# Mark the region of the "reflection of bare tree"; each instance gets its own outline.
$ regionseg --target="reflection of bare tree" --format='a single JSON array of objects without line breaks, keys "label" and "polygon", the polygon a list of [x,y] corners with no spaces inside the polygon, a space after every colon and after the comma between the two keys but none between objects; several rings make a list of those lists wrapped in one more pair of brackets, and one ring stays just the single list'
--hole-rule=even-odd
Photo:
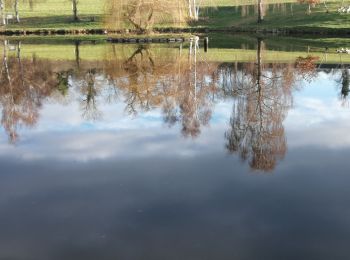
[{"label": "reflection of bare tree", "polygon": [[348,104],[348,98],[350,90],[350,77],[349,68],[344,66],[341,69],[341,77],[339,81],[338,82],[340,85],[341,90],[340,91],[340,98],[342,101],[342,105],[345,106]]},{"label": "reflection of bare tree", "polygon": [[273,170],[277,161],[283,158],[287,148],[283,124],[282,124],[288,110],[292,104],[292,99],[291,90],[295,81],[291,65],[283,65],[274,64],[270,67],[265,66],[262,59],[263,43],[261,39],[258,39],[257,56],[257,62],[254,64],[247,64],[241,72],[234,71],[237,74],[231,77],[233,83],[231,92],[235,98],[231,120],[231,129],[225,134],[227,141],[227,148],[229,152],[239,154],[242,160],[248,160],[252,169],[267,171]]},{"label": "reflection of bare tree", "polygon": [[159,53],[151,50],[146,46],[140,46],[128,57],[121,63],[116,63],[116,61],[106,61],[105,70],[109,79],[114,85],[121,89],[124,95],[128,113],[135,114],[139,111],[147,111],[156,107],[161,107],[164,115],[164,121],[171,126],[179,122],[182,124],[182,131],[185,136],[189,136],[196,137],[200,132],[200,126],[208,123],[211,115],[212,100],[215,89],[215,81],[214,77],[215,65],[209,65],[198,60],[198,42],[196,41],[190,44],[188,55],[181,46],[177,49],[167,50],[167,52]]},{"label": "reflection of bare tree", "polygon": [[[234,103],[230,129],[226,134],[228,151],[238,153],[243,160],[248,160],[253,169],[272,170],[279,159],[283,158],[286,150],[286,143],[284,135],[283,121],[292,103],[291,91],[298,79],[313,79],[315,72],[314,57],[298,58],[295,64],[263,64],[263,43],[260,39],[258,43],[256,63],[208,64],[202,58],[196,40],[188,45],[182,45],[175,48],[151,48],[147,46],[123,46],[116,51],[115,45],[108,46],[112,51],[107,53],[109,57],[102,63],[80,59],[79,52],[80,45],[76,44],[76,61],[51,61],[38,59],[34,56],[29,58],[21,58],[20,44],[16,45],[16,53],[11,53],[7,41],[4,42],[3,62],[0,77],[0,103],[2,107],[2,123],[12,142],[16,141],[18,128],[25,126],[33,126],[38,119],[39,111],[43,101],[55,91],[59,97],[67,97],[71,88],[79,97],[83,117],[90,120],[97,120],[101,115],[98,106],[101,100],[107,101],[117,96],[125,99],[127,113],[132,114],[159,108],[163,114],[164,122],[170,126],[179,124],[183,135],[187,137],[197,137],[200,133],[201,127],[209,123],[213,107],[217,98],[234,97]],[[344,94],[349,88],[349,73],[344,71],[343,78]]]},{"label": "reflection of bare tree", "polygon": [[0,73],[0,103],[2,111],[1,123],[8,135],[11,143],[15,143],[18,138],[18,130],[23,127],[33,127],[37,122],[42,102],[50,96],[50,100],[62,101],[62,97],[67,101],[66,97],[69,95],[69,89],[76,85],[78,92],[81,96],[81,105],[83,112],[83,117],[92,120],[99,118],[101,114],[97,108],[97,97],[101,92],[102,86],[105,90],[109,85],[105,83],[104,76],[94,67],[99,66],[95,63],[85,62],[80,62],[79,51],[79,45],[76,45],[76,58],[75,62],[65,61],[58,61],[39,59],[36,56],[21,58],[21,46],[20,42],[13,44],[3,41],[3,54],[2,65]]},{"label": "reflection of bare tree", "polygon": [[70,71],[61,71],[57,73],[57,89],[62,96],[67,96],[69,91],[69,89],[71,86],[70,81],[69,83],[69,78],[72,72]]},{"label": "reflection of bare tree", "polygon": [[80,99],[82,114],[83,118],[94,121],[102,117],[102,113],[98,110],[98,104],[97,100],[104,86],[103,86],[105,82],[104,77],[101,72],[96,66],[98,64],[93,64],[91,65],[87,62],[83,63],[80,56],[81,41],[77,39],[74,43],[75,63],[74,68],[67,71],[63,71],[62,83],[65,83],[61,86],[64,87],[68,82],[69,76],[78,88],[78,91],[81,96]]},{"label": "reflection of bare tree", "polygon": [[316,61],[320,60],[319,59],[319,57],[316,57],[309,55],[306,57],[298,57],[295,63],[296,70],[298,74],[299,75],[305,80],[310,82],[317,76],[316,65]]},{"label": "reflection of bare tree", "polygon": [[[53,73],[51,73],[50,67],[47,62],[38,60],[34,57],[30,59],[21,59],[20,44],[10,46],[7,41],[3,41],[3,62],[0,77],[0,101],[2,108],[2,117],[1,122],[8,135],[11,142],[15,143],[18,137],[17,131],[21,126],[25,126],[29,127],[34,125],[38,118],[38,111],[41,106],[42,99],[50,94],[53,88],[57,85],[56,78]],[[9,50],[18,52],[16,56],[10,55],[8,54]]]},{"label": "reflection of bare tree", "polygon": [[179,117],[182,123],[182,132],[184,136],[197,137],[200,133],[200,126],[208,124],[211,117],[211,108],[214,102],[213,97],[216,87],[215,72],[216,68],[215,66],[211,67],[207,64],[198,62],[199,47],[198,44],[198,38],[196,38],[193,45],[190,45],[189,60],[189,64],[183,64],[184,67],[181,75],[184,76],[183,80],[178,83],[181,89],[179,102],[181,115]]},{"label": "reflection of bare tree", "polygon": [[84,73],[84,74],[83,78],[79,80],[80,92],[82,93],[83,97],[81,101],[81,105],[83,112],[83,118],[85,118],[89,120],[96,120],[100,118],[102,114],[101,113],[98,109],[97,104],[97,98],[102,87],[102,86],[101,82],[97,79],[97,73],[95,69],[91,69]]}]

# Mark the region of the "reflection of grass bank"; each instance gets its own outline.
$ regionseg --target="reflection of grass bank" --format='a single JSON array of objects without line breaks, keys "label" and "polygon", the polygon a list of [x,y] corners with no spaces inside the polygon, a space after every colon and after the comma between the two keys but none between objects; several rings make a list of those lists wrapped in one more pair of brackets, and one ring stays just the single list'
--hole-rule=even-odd
[{"label": "reflection of grass bank", "polygon": [[[326,13],[323,5],[321,4],[314,8],[311,15],[306,15],[306,5],[297,4],[295,0],[265,0],[266,3],[287,3],[284,8],[269,6],[266,17],[262,25],[257,25],[256,20],[256,16],[253,5],[243,12],[242,5],[256,2],[252,0],[247,1],[239,0],[204,0],[206,6],[201,10],[202,17],[198,23],[182,28],[195,31],[200,29],[217,30],[245,31],[254,32],[258,30],[263,31],[274,31],[278,30],[293,33],[307,33],[311,34],[318,33],[347,35],[350,28],[350,15],[337,13],[337,9],[342,3],[331,1],[328,5],[330,13]],[[22,20],[20,24],[11,24],[6,28],[10,31],[33,31],[46,29],[54,31],[59,30],[65,30],[69,33],[75,30],[98,30],[102,32],[104,27],[104,17],[103,16],[105,5],[103,0],[81,0],[79,6],[79,13],[81,20],[76,23],[72,22],[71,7],[67,2],[61,1],[47,0],[47,1],[36,3],[32,11],[27,4],[20,4]],[[157,24],[156,26],[159,30],[170,29],[172,26],[168,24]],[[293,7],[289,4],[290,2],[294,2]]]},{"label": "reflection of grass bank", "polygon": [[[267,37],[261,36],[265,43],[267,49],[282,51],[303,51],[308,50],[308,47],[310,47],[312,51],[323,51],[327,48],[334,52],[339,48],[350,48],[350,38],[342,38],[326,37],[320,38],[316,36],[306,37]],[[210,40],[210,46],[217,48],[235,48],[252,49],[256,48],[256,35],[242,34],[221,34],[217,33],[215,34],[209,34]]]},{"label": "reflection of grass bank", "polygon": [[[298,57],[305,57],[309,55],[319,57],[321,62],[327,64],[350,63],[350,55],[341,55],[334,53],[328,53],[326,56],[324,52],[314,51],[310,52],[304,51],[306,52],[294,52],[276,51],[264,50],[262,59],[264,63],[294,63]],[[205,55],[207,61],[224,62],[244,62],[255,61],[257,54],[255,50],[229,49],[211,49],[209,53]]]},{"label": "reflection of grass bank", "polygon": [[[45,59],[74,61],[76,58],[76,51],[79,47],[79,55],[81,60],[98,61],[109,59],[113,59],[123,61],[132,55],[138,47],[138,44],[103,44],[105,41],[100,37],[92,37],[86,41],[81,41],[81,38],[72,38],[65,42],[61,36],[55,43],[55,38],[45,38],[46,42],[38,41],[39,37],[37,38],[33,37],[21,42],[21,55],[24,57],[30,57],[34,56]],[[280,63],[289,63],[294,62],[298,56],[306,57],[307,55],[318,56],[323,63],[350,63],[350,55],[344,54],[340,55],[335,52],[338,46],[327,43],[337,42],[338,39],[325,40],[324,45],[318,42],[318,45],[312,45],[313,39],[302,40],[298,38],[296,43],[289,38],[276,38],[277,40],[270,39],[265,41],[265,49],[263,52],[263,61],[267,63],[277,62]],[[225,46],[219,45],[215,46],[215,39],[211,43],[211,47],[208,53],[204,53],[203,48],[199,53],[199,60],[204,60],[210,62],[246,62],[255,61],[256,57],[256,40],[244,37],[240,38],[236,37],[232,40],[230,46],[227,42]],[[156,59],[160,59],[169,55],[177,55],[180,51],[180,44],[153,44],[148,47]],[[282,49],[274,49],[274,46],[280,46],[282,42],[287,42],[294,47]],[[184,43],[181,51],[182,55],[188,55],[189,49],[189,43]],[[344,45],[350,44],[350,40],[340,39]],[[327,55],[325,55],[325,45],[329,46]],[[10,44],[16,45],[16,41],[11,40]],[[17,53],[9,51],[10,55],[15,55]],[[3,45],[0,50],[2,52]],[[246,49],[239,49],[242,47]]]}]

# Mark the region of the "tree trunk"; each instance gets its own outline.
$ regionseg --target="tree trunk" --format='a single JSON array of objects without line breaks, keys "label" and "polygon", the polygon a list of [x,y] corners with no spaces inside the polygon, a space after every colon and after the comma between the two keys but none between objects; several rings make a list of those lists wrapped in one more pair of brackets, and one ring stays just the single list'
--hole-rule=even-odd
[{"label": "tree trunk", "polygon": [[20,23],[20,19],[19,15],[18,4],[19,0],[15,0],[14,5],[16,20],[17,23]]},{"label": "tree trunk", "polygon": [[193,0],[193,4],[194,16],[195,21],[198,21],[199,17],[199,7],[197,7],[197,5],[196,0]]},{"label": "tree trunk", "polygon": [[258,0],[258,23],[262,23],[264,18],[263,15],[263,0]]},{"label": "tree trunk", "polygon": [[79,21],[78,12],[78,7],[77,9],[78,1],[79,0],[72,0],[72,7],[73,15],[73,19],[75,22]]},{"label": "tree trunk", "polygon": [[0,10],[2,18],[2,24],[4,27],[7,23],[6,22],[5,7],[5,0],[0,0]]},{"label": "tree trunk", "polygon": [[192,8],[192,0],[188,0],[188,4],[189,12],[190,19],[194,18],[193,17]]},{"label": "tree trunk", "polygon": [[326,13],[329,13],[329,10],[327,5],[326,0],[323,1],[326,11]]}]

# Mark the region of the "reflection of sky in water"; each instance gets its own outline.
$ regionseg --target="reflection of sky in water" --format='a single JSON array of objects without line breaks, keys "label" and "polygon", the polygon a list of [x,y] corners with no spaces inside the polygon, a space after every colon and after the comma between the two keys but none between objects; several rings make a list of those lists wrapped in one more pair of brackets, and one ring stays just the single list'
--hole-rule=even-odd
[{"label": "reflection of sky in water", "polygon": [[34,129],[20,129],[21,140],[15,146],[9,144],[3,132],[0,147],[0,259],[29,260],[79,260],[114,259],[133,260],[143,259],[162,260],[169,259],[200,260],[209,259],[236,260],[287,259],[338,260],[349,259],[348,241],[350,232],[349,184],[350,180],[348,159],[350,140],[348,136],[350,109],[341,107],[333,76],[320,73],[318,79],[294,94],[294,108],[290,110],[284,124],[286,128],[289,150],[285,159],[278,164],[273,174],[253,174],[248,165],[239,162],[239,158],[226,154],[224,137],[232,111],[232,101],[226,100],[215,105],[213,116],[209,127],[202,127],[202,133],[197,139],[183,138],[179,126],[170,128],[165,125],[158,109],[133,117],[125,114],[123,101],[110,104],[99,103],[104,119],[91,123],[82,119],[78,102],[71,102],[64,106],[48,100],[42,108],[39,122]]},{"label": "reflection of sky in water", "polygon": [[321,72],[316,80],[308,84],[300,91],[294,93],[294,109],[291,110],[284,124],[287,130],[288,144],[289,148],[311,146],[309,145],[337,149],[349,147],[350,141],[350,136],[348,135],[350,111],[350,107],[347,105],[343,106],[342,102],[339,97],[340,87],[340,83],[335,81],[340,78],[339,72],[334,75],[330,74],[326,74]]},{"label": "reflection of sky in water", "polygon": [[[137,116],[128,115],[122,98],[115,102],[107,103],[103,100],[98,100],[99,109],[102,113],[102,118],[94,122],[86,121],[82,116],[82,112],[79,106],[77,93],[72,92],[69,98],[70,102],[64,105],[51,100],[46,102],[40,112],[40,118],[38,123],[33,129],[20,129],[21,139],[15,147],[7,142],[6,138],[1,138],[0,154],[29,159],[45,158],[84,161],[92,159],[148,157],[153,156],[193,156],[197,154],[220,153],[226,153],[224,147],[224,134],[227,130],[232,110],[232,101],[228,99],[224,101],[220,101],[215,105],[212,118],[209,126],[202,126],[200,136],[195,139],[182,137],[179,124],[169,128],[165,123],[160,109],[153,109],[148,112],[140,112]],[[303,81],[301,90],[294,92],[294,108],[288,112],[288,116],[284,123],[286,129],[289,148],[313,145],[324,147],[340,148],[347,147],[350,143],[347,133],[350,108],[342,106],[339,97],[339,84],[335,81],[340,77],[339,73],[331,74],[320,72],[317,78],[310,83]],[[2,136],[5,136],[2,129]]]}]

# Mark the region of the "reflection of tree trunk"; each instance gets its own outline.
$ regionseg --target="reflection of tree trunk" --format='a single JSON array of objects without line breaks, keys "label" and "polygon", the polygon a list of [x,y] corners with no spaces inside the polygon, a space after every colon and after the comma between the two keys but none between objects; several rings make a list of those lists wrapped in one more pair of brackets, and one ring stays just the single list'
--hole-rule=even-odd
[{"label": "reflection of tree trunk", "polygon": [[350,74],[348,68],[344,68],[342,71],[342,84],[341,95],[343,99],[346,99],[348,97],[350,90]]},{"label": "reflection of tree trunk", "polygon": [[15,143],[17,136],[16,129],[12,129],[15,127],[10,127],[15,125],[13,121],[14,121],[15,113],[15,102],[12,83],[8,64],[7,53],[8,44],[7,40],[4,40],[3,65],[4,63],[5,72],[7,77],[9,88],[8,106],[8,110],[6,111],[6,115],[4,120],[9,121],[5,123],[11,126],[8,128],[9,132],[9,136],[11,143]]},{"label": "reflection of tree trunk", "polygon": [[194,42],[190,41],[189,57],[190,71],[192,67],[192,55],[193,43]]},{"label": "reflection of tree trunk", "polygon": [[175,89],[176,87],[176,92],[177,92],[180,85],[182,81],[181,66],[181,61],[183,46],[183,44],[181,43],[179,48],[178,67],[178,84],[176,84]]},{"label": "reflection of tree trunk", "polygon": [[197,88],[196,90],[197,86],[197,48],[199,48],[198,41],[199,41],[198,37],[195,38],[195,42],[194,59],[194,91],[195,103],[197,103],[196,100],[197,92]]},{"label": "reflection of tree trunk", "polygon": [[3,59],[3,63],[5,70],[5,71],[7,78],[8,81],[10,86],[11,86],[11,79],[9,71],[7,55],[7,51],[8,45],[7,47],[8,43],[7,40],[4,40],[4,44]]},{"label": "reflection of tree trunk", "polygon": [[90,69],[87,74],[85,79],[85,83],[83,84],[86,84],[83,90],[85,95],[86,95],[84,100],[83,98],[83,105],[84,103],[83,110],[83,117],[89,120],[97,120],[101,116],[98,110],[97,105],[96,99],[98,94],[96,86],[96,70],[92,69]]},{"label": "reflection of tree trunk", "polygon": [[[189,67],[191,75],[191,79],[193,77],[193,82],[194,83],[190,82],[191,85],[194,84],[194,88],[196,88],[197,82],[197,52],[199,48],[199,38],[197,37],[195,37],[193,42],[192,40],[190,43],[189,58],[190,67]],[[192,68],[194,68],[193,74],[192,72]]]},{"label": "reflection of tree trunk", "polygon": [[77,67],[78,69],[80,66],[80,41],[75,41],[75,59]]},{"label": "reflection of tree trunk", "polygon": [[22,85],[23,88],[24,86],[24,73],[23,66],[21,58],[21,42],[19,41],[17,45],[17,57],[19,65],[20,71],[20,78]]},{"label": "reflection of tree trunk", "polygon": [[260,124],[260,130],[261,132],[263,127],[262,125],[263,121],[262,114],[263,114],[262,107],[262,91],[261,86],[262,68],[262,40],[263,39],[259,38],[256,40],[258,41],[257,46],[257,86],[258,96],[258,100],[257,100],[259,108]]},{"label": "reflection of tree trunk", "polygon": [[263,39],[259,38],[257,40],[257,82],[258,88],[260,85],[262,70],[262,40]]}]

